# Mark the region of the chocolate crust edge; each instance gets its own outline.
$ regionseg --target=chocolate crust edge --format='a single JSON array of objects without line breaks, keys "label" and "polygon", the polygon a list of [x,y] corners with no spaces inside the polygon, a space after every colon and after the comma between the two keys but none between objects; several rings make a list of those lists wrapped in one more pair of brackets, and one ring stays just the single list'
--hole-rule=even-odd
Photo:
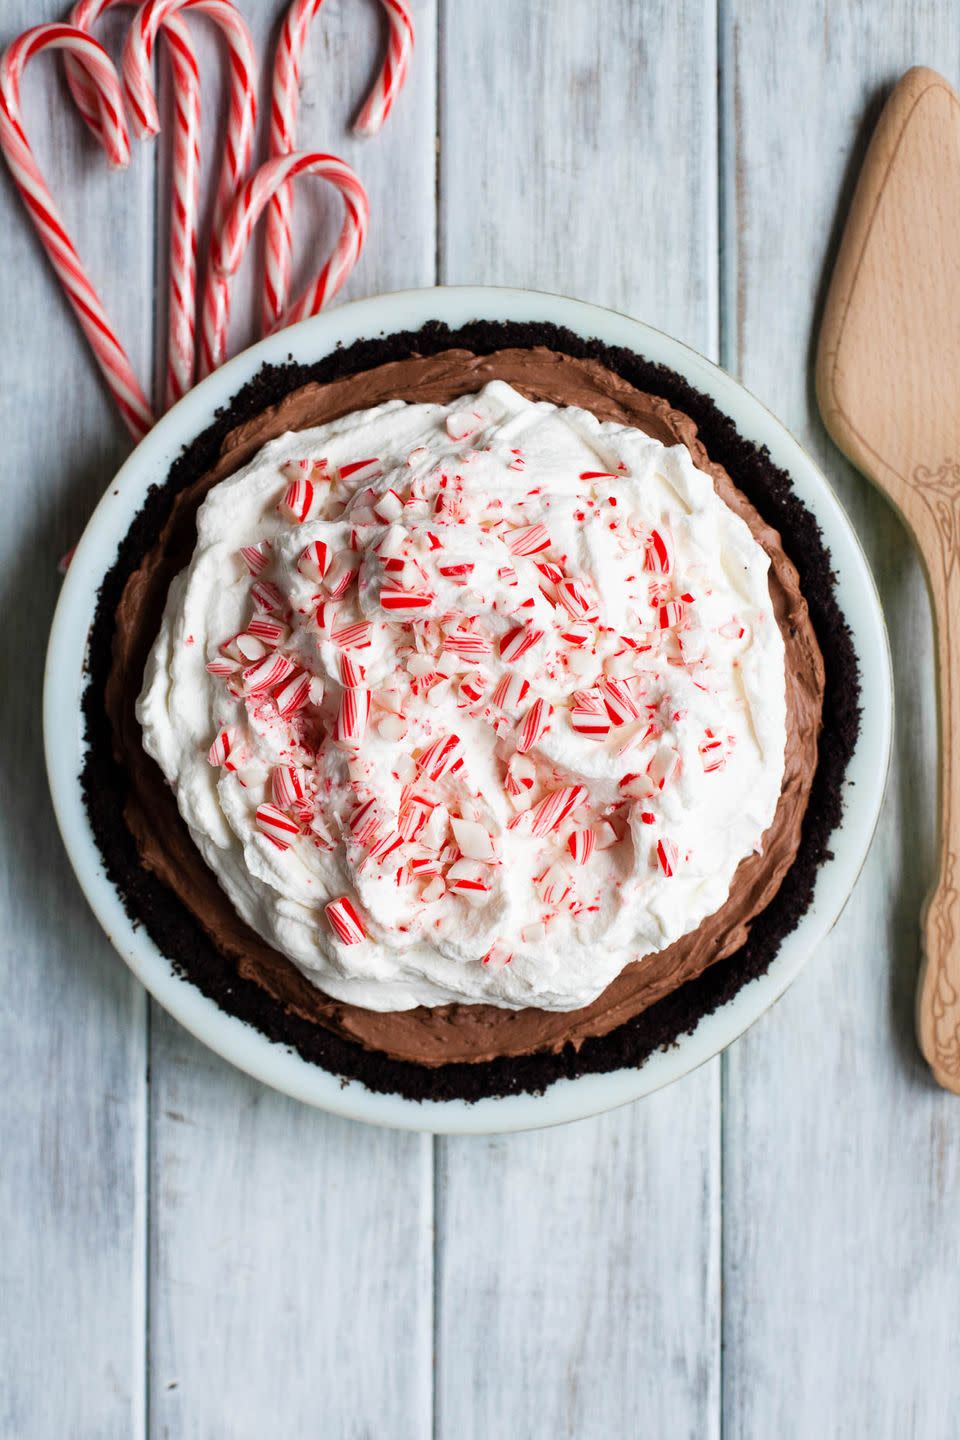
[{"label": "chocolate crust edge", "polygon": [[[455,329],[434,321],[419,330],[359,341],[314,363],[263,367],[183,452],[164,480],[151,488],[102,583],[90,637],[83,709],[87,750],[81,778],[86,809],[108,874],[133,922],[144,927],[184,981],[195,985],[223,1009],[343,1079],[357,1079],[375,1092],[399,1093],[411,1099],[466,1099],[542,1091],[559,1078],[638,1067],[655,1051],[671,1045],[769,968],[783,938],[794,929],[811,902],[817,870],[832,854],[829,840],[842,815],[844,776],[860,730],[859,664],[849,629],[838,605],[830,556],[814,516],[794,492],[788,474],[774,465],[767,451],[744,439],[727,416],[676,373],[628,351],[546,324],[478,321]],[[102,697],[111,665],[114,612],[127,578],[157,540],[175,493],[210,469],[231,429],[311,380],[322,383],[391,361],[461,347],[482,355],[507,347],[537,345],[604,364],[637,388],[663,397],[694,420],[710,457],[725,467],[761,514],[782,533],[785,548],[797,566],[825,662],[826,682],[820,752],[797,857],[772,902],[753,922],[747,942],[738,951],[610,1033],[559,1052],[428,1068],[375,1053],[289,1013],[254,982],[242,980],[178,899],[140,865],[136,847],[123,819],[125,775],[116,761]]]}]

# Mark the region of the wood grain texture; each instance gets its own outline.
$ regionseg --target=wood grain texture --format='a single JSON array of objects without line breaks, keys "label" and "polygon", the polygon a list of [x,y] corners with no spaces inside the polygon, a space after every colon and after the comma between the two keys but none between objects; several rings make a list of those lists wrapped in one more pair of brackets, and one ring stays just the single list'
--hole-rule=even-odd
[{"label": "wood grain texture", "polygon": [[928,902],[924,924],[924,961],[917,990],[918,1041],[939,1084],[960,1094],[960,706],[956,692],[957,659],[960,654],[960,376],[960,262],[956,242],[960,227],[960,97],[936,71],[915,66],[900,80],[883,109],[859,177],[824,310],[816,367],[817,396],[825,424],[841,450],[895,503],[913,535],[926,567],[937,637],[940,750],[940,856],[936,886]]},{"label": "wood grain texture", "polygon": [[745,0],[728,0],[722,23],[725,360],[819,457],[853,519],[877,577],[890,629],[898,703],[898,740],[881,823],[862,878],[832,936],[788,995],[726,1057],[724,1108],[724,1432],[732,1437],[776,1434],[940,1437],[954,1432],[960,1388],[954,1343],[960,1324],[960,1238],[952,1205],[960,1175],[960,1130],[955,1099],[933,1089],[914,1046],[912,1018],[922,898],[933,882],[935,838],[935,721],[930,619],[919,560],[899,520],[887,503],[844,462],[822,431],[809,378],[817,294],[822,295],[865,146],[890,86],[911,63],[929,61],[950,74],[960,72],[960,43],[954,6],[796,4],[782,0],[759,9]]},{"label": "wood grain texture", "polygon": [[161,1029],[154,1047],[150,1434],[187,1440],[191,1437],[357,1437],[387,1435],[402,1440],[422,1440],[431,1434],[432,1252],[432,1155],[429,1139],[337,1121],[248,1081],[170,1023]]},{"label": "wood grain texture", "polygon": [[[351,1126],[279,1096],[217,1060],[154,1007],[151,1056],[151,1150],[150,1433],[184,1440],[226,1434],[231,1439],[394,1436],[399,1440],[424,1440],[431,1432],[433,1147],[429,1138]],[[327,0],[313,26],[305,61],[298,146],[331,150],[353,163],[370,191],[372,218],[368,247],[346,289],[347,296],[432,283],[434,276],[435,11],[431,0],[415,6],[418,43],[410,79],[379,139],[356,141],[347,128],[385,41],[379,5]],[[339,201],[329,188],[307,182],[297,187],[295,261],[305,275],[316,268],[340,226]],[[252,253],[239,277],[234,299],[233,347],[255,337],[260,271]],[[205,111],[215,115],[222,84],[220,45],[205,26],[195,26],[203,70]],[[270,47],[283,7],[245,3],[264,66],[263,104],[267,104]],[[216,137],[207,133],[207,164],[215,160]]]},{"label": "wood grain texture", "polygon": [[[347,1125],[292,1104],[232,1071],[154,1010],[146,1100],[143,998],[81,901],[45,803],[38,720],[42,654],[57,587],[53,561],[71,542],[128,444],[4,177],[0,189],[5,353],[0,400],[8,522],[0,536],[8,620],[0,640],[4,741],[3,814],[32,817],[3,835],[0,1018],[0,1437],[342,1437],[601,1436],[861,1436],[939,1440],[956,1432],[960,1152],[956,1102],[931,1087],[911,1033],[920,903],[934,876],[935,737],[931,629],[921,568],[894,512],[838,456],[818,423],[809,377],[813,316],[869,133],[889,85],[915,61],[960,80],[960,39],[954,2],[785,0],[664,3],[441,0],[441,56],[433,0],[420,0],[415,71],[381,139],[356,143],[344,127],[376,65],[379,0],[325,0],[304,66],[302,138],[355,162],[371,192],[371,242],[347,295],[434,281],[436,255],[443,279],[540,285],[623,307],[713,353],[722,291],[722,358],[813,448],[834,481],[864,541],[885,601],[898,681],[898,749],[880,830],[860,884],[833,936],[781,1004],[735,1047],[719,1062],[633,1108],[549,1134],[436,1143],[436,1218],[430,1141]],[[28,122],[85,252],[99,253],[105,295],[143,371],[150,357],[154,149],[136,144],[133,174],[113,177],[61,109],[51,64],[42,62],[24,84]],[[322,185],[298,189],[299,267],[311,266],[336,231],[338,211]],[[198,20],[207,116],[220,105],[220,48]],[[235,343],[253,336],[253,263],[236,287]],[[281,0],[242,0],[261,45],[280,21]],[[0,40],[43,17],[29,0],[6,0]],[[442,81],[440,174],[434,148],[437,72]],[[716,95],[719,61],[721,192],[718,196]],[[37,420],[48,396],[57,407],[54,426]],[[208,169],[220,140],[207,128]]]},{"label": "wood grain texture", "polygon": [[[104,938],[72,876],[54,824],[43,767],[40,704],[46,638],[59,587],[55,561],[74,541],[102,488],[129,447],[126,435],[32,232],[4,167],[0,167],[0,273],[3,277],[0,484],[5,506],[0,535],[0,597],[9,621],[0,637],[0,697],[2,813],[0,879],[0,1235],[0,1436],[135,1435],[142,1433],[145,1247],[145,1013],[142,993]],[[149,383],[152,231],[150,156],[141,156],[127,175],[113,175],[69,108],[51,57],[32,63],[22,84],[27,133],[145,384]],[[0,19],[0,47],[38,17],[32,0],[7,0]]]},{"label": "wood grain texture", "polygon": [[[482,1141],[438,1141],[437,1280],[437,1434],[443,1437],[540,1436],[714,1435],[719,1418],[718,1066],[713,1064],[645,1104],[559,1131]],[[716,342],[716,205],[715,14],[711,4],[606,4],[601,25],[595,8],[577,3],[528,4],[523,25],[510,24],[517,7],[499,2],[446,6],[441,53],[440,249],[443,280],[533,285],[620,307],[673,331],[708,352]],[[651,204],[670,175],[670,205]]]}]

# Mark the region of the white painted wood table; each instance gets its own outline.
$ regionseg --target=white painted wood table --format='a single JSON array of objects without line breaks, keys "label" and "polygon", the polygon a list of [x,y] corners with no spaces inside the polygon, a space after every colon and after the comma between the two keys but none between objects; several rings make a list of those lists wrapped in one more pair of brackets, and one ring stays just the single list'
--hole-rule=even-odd
[{"label": "white painted wood table", "polygon": [[[372,237],[345,297],[439,281],[529,284],[617,307],[675,333],[740,376],[814,450],[856,522],[884,596],[897,672],[898,742],[882,823],[861,881],[837,929],[784,1000],[722,1058],[642,1104],[558,1131],[482,1141],[396,1135],[330,1119],[263,1089],[209,1054],[145,999],[88,913],[63,856],[45,794],[39,722],[43,649],[58,586],[55,566],[129,446],[5,178],[0,193],[2,600],[3,957],[0,984],[0,1437],[75,1437],[637,1437],[951,1437],[960,1435],[960,1102],[932,1088],[914,1050],[911,1015],[921,898],[932,878],[935,729],[929,616],[919,565],[896,518],[829,445],[814,409],[809,363],[817,310],[858,162],[885,91],[910,63],[929,63],[960,82],[960,13],[954,0],[618,0],[419,0],[411,79],[380,141],[359,143],[345,132],[383,37],[375,0],[326,0],[307,49],[300,140],[355,162],[371,193]],[[48,60],[24,82],[28,129],[143,375],[149,373],[156,252],[166,245],[157,149],[137,143],[131,173],[112,177],[72,116]],[[297,191],[300,241],[326,245],[338,220],[329,194],[308,182]],[[3,0],[0,42],[53,13],[55,3]],[[219,44],[197,20],[208,118],[221,92]],[[243,0],[262,50],[276,30],[281,0]],[[251,265],[238,290],[238,345],[252,336]],[[126,21],[113,16],[101,33],[115,46]]]}]

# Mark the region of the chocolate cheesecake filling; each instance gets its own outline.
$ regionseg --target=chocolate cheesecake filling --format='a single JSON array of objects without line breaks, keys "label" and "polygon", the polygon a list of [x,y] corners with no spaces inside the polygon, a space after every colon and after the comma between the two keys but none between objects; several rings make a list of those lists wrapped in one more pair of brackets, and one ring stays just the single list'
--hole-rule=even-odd
[{"label": "chocolate cheesecake filling", "polygon": [[[539,347],[500,349],[482,356],[460,348],[394,361],[324,383],[306,383],[227,433],[214,466],[179,492],[159,539],[127,578],[115,615],[113,659],[105,693],[116,757],[128,780],[124,814],[144,865],[180,898],[239,976],[257,984],[292,1015],[394,1059],[430,1067],[579,1049],[589,1039],[607,1035],[744,945],[752,922],[777,893],[796,856],[817,762],[825,683],[824,663],[797,572],[775,531],[705,451],[694,420],[666,400],[643,392],[602,362]],[[510,1010],[483,1004],[456,1004],[381,1014],[334,1001],[317,989],[241,920],[198,853],[160,770],[144,752],[134,710],[147,655],[156,637],[171,580],[189,561],[196,539],[196,510],[210,488],[249,460],[267,441],[287,431],[309,428],[392,399],[444,403],[479,390],[492,379],[505,380],[528,398],[584,407],[599,418],[637,427],[667,445],[684,443],[698,466],[711,475],[719,497],[745,521],[770,558],[770,591],[786,650],[787,745],[780,803],[759,852],[740,862],[727,902],[695,930],[664,950],[629,965],[595,1002],[577,1011]]]}]

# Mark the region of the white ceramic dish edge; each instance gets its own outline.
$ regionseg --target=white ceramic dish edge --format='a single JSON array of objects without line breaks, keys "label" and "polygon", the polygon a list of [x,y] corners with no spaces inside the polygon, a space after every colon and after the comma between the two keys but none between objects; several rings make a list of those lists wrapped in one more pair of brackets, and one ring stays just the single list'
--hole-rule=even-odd
[{"label": "white ceramic dish edge", "polygon": [[[622,314],[546,293],[482,287],[452,287],[401,292],[347,304],[257,344],[200,384],[160,421],[127,460],[97,506],[73,557],[55,613],[47,654],[43,710],[46,762],[56,816],[70,860],[89,902],[115,948],[157,1001],[199,1039],[238,1067],[282,1092],[345,1117],[406,1129],[460,1134],[506,1132],[563,1123],[618,1107],[670,1083],[721,1051],[776,1002],[835,923],[861,870],[876,825],[889,759],[892,729],[892,679],[888,644],[879,598],[856,535],[826,479],[781,423],[724,371],[674,339]],[[84,752],[81,700],[85,684],[85,652],[100,583],[151,484],[162,480],[182,448],[264,363],[318,359],[338,345],[421,326],[434,318],[455,326],[477,319],[551,322],[612,345],[627,347],[682,374],[732,418],[743,435],[769,448],[772,459],[790,473],[797,492],[817,516],[838,575],[838,595],[861,660],[863,723],[847,777],[844,821],[833,837],[834,858],[819,870],[813,904],[766,972],[668,1050],[655,1053],[640,1068],[559,1081],[543,1093],[477,1101],[416,1101],[372,1092],[357,1081],[344,1082],[226,1013],[191,984],[181,979],[141,926],[134,927],[104,869],[83,804],[79,778]]]}]

